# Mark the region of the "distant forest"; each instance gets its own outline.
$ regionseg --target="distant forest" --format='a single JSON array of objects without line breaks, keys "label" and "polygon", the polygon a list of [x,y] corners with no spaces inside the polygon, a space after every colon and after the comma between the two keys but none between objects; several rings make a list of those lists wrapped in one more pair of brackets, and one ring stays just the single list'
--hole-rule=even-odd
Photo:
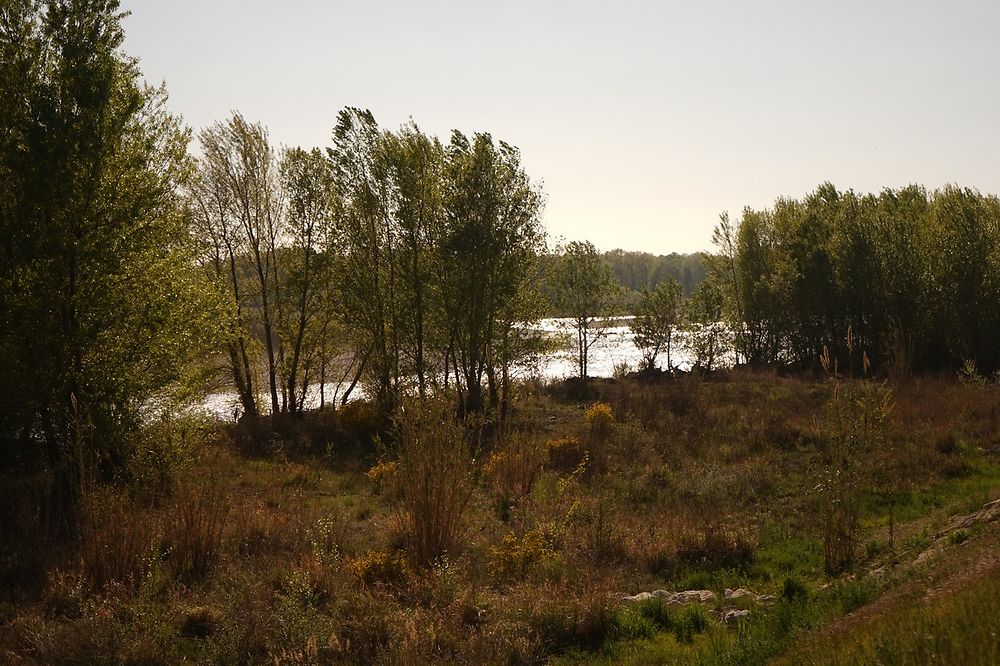
[{"label": "distant forest", "polygon": [[705,278],[708,271],[703,253],[656,255],[646,252],[639,252],[616,249],[602,254],[603,258],[610,266],[619,283],[629,291],[641,292],[645,289],[651,290],[669,278],[676,280],[680,285],[685,297],[690,297]]}]

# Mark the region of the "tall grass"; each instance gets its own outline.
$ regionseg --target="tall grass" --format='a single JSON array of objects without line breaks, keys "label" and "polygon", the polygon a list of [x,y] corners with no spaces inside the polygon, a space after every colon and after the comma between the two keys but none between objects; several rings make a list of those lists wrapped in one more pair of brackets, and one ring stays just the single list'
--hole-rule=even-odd
[{"label": "tall grass", "polygon": [[171,512],[167,539],[171,562],[176,572],[184,579],[191,580],[204,578],[218,562],[222,550],[223,530],[228,512],[221,486],[213,480],[200,485],[183,487],[178,493]]},{"label": "tall grass", "polygon": [[442,401],[414,402],[407,404],[397,417],[396,426],[399,445],[400,498],[399,515],[408,539],[410,557],[418,564],[429,565],[439,561],[444,555],[457,553],[468,534],[464,519],[477,483],[474,472],[472,443],[465,428],[456,420],[451,405]]}]

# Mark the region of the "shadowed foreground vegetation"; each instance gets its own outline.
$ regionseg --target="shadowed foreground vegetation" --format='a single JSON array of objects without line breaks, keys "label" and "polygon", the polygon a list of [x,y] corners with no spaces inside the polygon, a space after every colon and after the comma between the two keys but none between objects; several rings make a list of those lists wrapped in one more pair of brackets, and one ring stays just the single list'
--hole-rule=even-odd
[{"label": "shadowed foreground vegetation", "polygon": [[[936,557],[912,564],[945,530],[952,515],[972,512],[1000,494],[1000,397],[995,386],[925,378],[893,387],[884,438],[854,441],[855,484],[838,490],[837,501],[856,507],[856,520],[844,528],[850,557],[830,571],[831,492],[825,488],[844,435],[831,406],[845,394],[862,395],[869,383],[810,380],[735,372],[727,376],[644,382],[633,379],[522,385],[523,397],[502,436],[491,427],[461,428],[432,408],[412,404],[398,423],[387,425],[363,402],[289,422],[279,435],[188,418],[157,426],[173,457],[150,458],[142,475],[161,482],[94,487],[86,496],[78,540],[55,548],[26,541],[5,541],[2,562],[20,566],[0,607],[0,654],[13,663],[129,662],[384,663],[539,663],[554,659],[562,663],[759,663],[790,650],[808,663],[905,662],[987,661],[988,654],[971,648],[997,629],[995,606],[997,532],[988,524],[969,525],[940,540]],[[711,603],[673,606],[656,599],[626,604],[618,594],[661,589],[709,589],[718,595]],[[8,519],[35,520],[30,478],[10,483],[19,500]],[[741,588],[774,596],[773,601],[723,600],[723,590]],[[737,622],[722,622],[713,610],[749,609]],[[844,613],[862,613],[875,599],[878,612],[852,625]],[[865,416],[861,401],[844,406],[852,418]]]}]

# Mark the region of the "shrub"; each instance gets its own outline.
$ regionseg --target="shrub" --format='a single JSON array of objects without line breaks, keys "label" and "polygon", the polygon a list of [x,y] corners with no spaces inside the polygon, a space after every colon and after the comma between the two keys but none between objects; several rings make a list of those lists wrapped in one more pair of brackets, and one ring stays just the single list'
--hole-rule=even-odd
[{"label": "shrub", "polygon": [[539,473],[546,453],[537,442],[526,435],[519,433],[507,437],[503,447],[492,455],[484,467],[484,471],[497,495],[504,500],[508,501],[514,498],[526,496],[530,493]]},{"label": "shrub", "polygon": [[218,609],[208,606],[196,606],[184,611],[180,629],[180,636],[203,639],[214,634],[224,618]]},{"label": "shrub", "polygon": [[147,515],[141,514],[127,496],[110,489],[102,489],[84,493],[81,502],[81,519],[79,527],[79,554],[83,575],[88,585],[95,589],[102,589],[113,583],[138,584],[147,571],[153,558],[153,550],[157,537],[157,526]]},{"label": "shrub", "polygon": [[167,544],[171,563],[180,576],[189,580],[205,578],[218,561],[222,552],[223,530],[228,513],[221,487],[214,481],[197,487],[188,487],[181,490],[173,507]]},{"label": "shrub", "polygon": [[513,533],[505,535],[498,546],[491,548],[489,569],[491,574],[495,579],[506,581],[523,576],[530,572],[533,567],[545,560],[556,557],[556,543],[552,538],[541,530],[535,530],[527,531],[520,537]]},{"label": "shrub", "polygon": [[365,475],[372,484],[376,493],[381,493],[398,487],[399,479],[399,465],[398,461],[392,460],[387,461],[381,461],[367,471]]},{"label": "shrub", "polygon": [[612,410],[608,404],[601,402],[596,402],[589,407],[585,412],[585,420],[589,427],[591,432],[597,434],[606,434],[614,420]]},{"label": "shrub", "polygon": [[307,571],[294,571],[284,582],[281,591],[276,595],[275,618],[275,630],[276,638],[286,655],[290,655],[289,648],[293,652],[315,645],[318,636],[328,636],[333,632],[330,621],[321,615],[319,607],[320,598]]},{"label": "shrub", "polygon": [[399,516],[409,542],[409,552],[414,561],[424,565],[431,565],[446,554],[452,554],[461,548],[467,535],[464,518],[476,485],[473,469],[473,456],[462,424],[455,422],[453,406],[443,401],[411,402],[398,415],[395,422],[399,446],[400,493]]},{"label": "shrub", "polygon": [[724,569],[745,570],[754,561],[754,546],[743,534],[734,534],[710,525],[700,536],[688,536],[682,539],[676,554],[677,559],[686,564],[711,570]]},{"label": "shrub", "polygon": [[576,437],[569,436],[550,440],[546,445],[548,461],[553,468],[562,472],[570,472],[576,469],[586,458],[586,450]]},{"label": "shrub", "polygon": [[46,616],[52,618],[78,619],[84,614],[85,591],[84,580],[79,574],[57,569],[50,573],[42,598]]},{"label": "shrub", "polygon": [[220,427],[204,414],[188,414],[180,416],[163,416],[144,427],[141,434],[142,440],[132,453],[128,468],[131,479],[130,485],[136,494],[150,500],[169,495],[175,488],[177,480],[195,459],[197,450],[220,433]]},{"label": "shrub", "polygon": [[809,595],[808,590],[804,584],[796,578],[792,577],[786,577],[782,590],[781,597],[789,602],[807,601]]},{"label": "shrub", "polygon": [[393,553],[382,551],[370,551],[364,555],[351,559],[348,565],[349,569],[361,582],[370,587],[379,585],[394,586],[402,586],[411,578],[411,572],[403,555],[397,552]]},{"label": "shrub", "polygon": [[337,416],[340,427],[344,432],[348,440],[359,446],[365,447],[370,445],[378,434],[385,429],[385,420],[377,405],[374,403],[362,400],[348,402],[337,411]]},{"label": "shrub", "polygon": [[828,574],[840,574],[855,563],[860,525],[860,497],[864,489],[860,486],[861,471],[858,466],[863,456],[883,451],[889,447],[888,424],[892,408],[892,393],[888,388],[874,382],[864,381],[858,386],[842,391],[839,384],[829,405],[828,425],[831,431],[830,453],[831,461],[819,486],[823,503],[824,523],[824,565]]},{"label": "shrub", "polygon": [[584,592],[574,593],[568,590],[540,590],[535,596],[527,611],[527,620],[530,632],[549,653],[561,652],[573,646],[592,650],[601,646],[613,633],[615,628],[614,615],[607,601],[607,591],[598,587],[592,587]]}]

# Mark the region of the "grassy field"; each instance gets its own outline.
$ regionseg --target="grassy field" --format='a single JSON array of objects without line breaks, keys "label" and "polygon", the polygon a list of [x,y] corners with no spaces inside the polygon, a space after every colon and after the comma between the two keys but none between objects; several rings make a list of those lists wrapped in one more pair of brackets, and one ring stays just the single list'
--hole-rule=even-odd
[{"label": "grassy field", "polygon": [[[245,424],[234,428],[193,419],[162,425],[162,442],[141,478],[87,493],[79,538],[71,545],[8,544],[3,551],[7,571],[21,571],[0,603],[0,657],[10,663],[523,663],[864,663],[997,663],[998,533],[989,520],[951,530],[950,521],[1000,496],[999,388],[943,379],[918,379],[892,386],[735,372],[717,377],[526,384],[504,430],[488,422],[470,434],[450,426],[442,411],[412,409],[391,429],[363,404],[279,425],[277,435]],[[657,590],[712,590],[714,602],[673,606],[660,599],[624,603],[620,595]],[[743,599],[725,600],[726,588],[752,591]],[[733,609],[750,613],[727,622],[719,617]]]}]

